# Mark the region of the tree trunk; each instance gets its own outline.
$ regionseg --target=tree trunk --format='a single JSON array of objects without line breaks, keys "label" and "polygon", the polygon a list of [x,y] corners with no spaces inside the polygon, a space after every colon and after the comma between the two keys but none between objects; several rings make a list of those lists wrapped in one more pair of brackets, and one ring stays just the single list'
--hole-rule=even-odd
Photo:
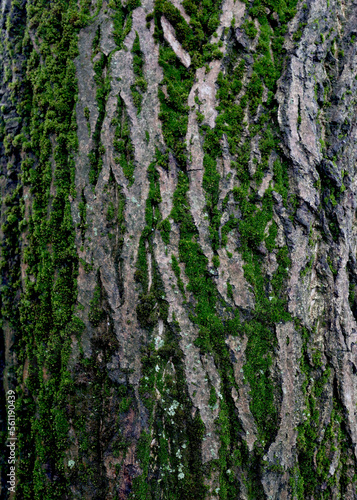
[{"label": "tree trunk", "polygon": [[[0,92],[1,288],[1,417],[2,425],[1,498],[32,499],[298,500],[357,499],[357,270],[356,175],[357,3],[352,0],[275,1],[271,0],[84,0],[1,0]],[[10,444],[15,442],[16,462],[11,470]],[[16,398],[14,422],[11,411],[12,390]],[[8,478],[13,469],[17,478],[14,488]]]}]

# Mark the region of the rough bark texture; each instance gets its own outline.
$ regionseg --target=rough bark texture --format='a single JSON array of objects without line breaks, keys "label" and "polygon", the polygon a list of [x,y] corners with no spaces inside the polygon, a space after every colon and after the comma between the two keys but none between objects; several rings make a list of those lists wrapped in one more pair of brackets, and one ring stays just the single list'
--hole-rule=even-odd
[{"label": "rough bark texture", "polygon": [[[1,317],[2,427],[1,498],[32,499],[275,499],[357,499],[357,225],[356,220],[357,98],[357,4],[355,0],[281,0],[155,0],[68,0],[1,0],[0,93],[1,286],[0,291]],[[9,492],[8,471],[6,392],[16,389],[16,493]]]}]

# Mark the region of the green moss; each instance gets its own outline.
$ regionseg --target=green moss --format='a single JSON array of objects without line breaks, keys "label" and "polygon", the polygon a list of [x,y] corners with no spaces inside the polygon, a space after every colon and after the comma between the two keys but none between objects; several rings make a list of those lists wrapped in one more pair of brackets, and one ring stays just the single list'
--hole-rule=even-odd
[{"label": "green moss", "polygon": [[229,299],[233,300],[233,288],[231,283],[229,282],[227,282],[227,295]]},{"label": "green moss", "polygon": [[255,38],[258,32],[257,27],[256,29],[255,24],[253,21],[249,21],[247,20],[242,26],[247,36],[252,39],[256,39]]},{"label": "green moss", "polygon": [[[332,488],[336,488],[337,483],[339,493],[343,499],[347,485],[351,480],[351,475],[345,484],[339,477],[339,472],[335,471],[333,476],[329,475],[330,466],[333,455],[339,448],[344,455],[346,449],[344,443],[346,438],[341,426],[343,418],[341,413],[342,407],[335,394],[333,398],[333,408],[329,423],[323,436],[320,431],[322,422],[317,407],[323,407],[326,394],[326,386],[332,384],[330,367],[324,368],[322,362],[320,352],[315,349],[312,354],[313,363],[310,364],[309,350],[312,339],[307,329],[300,327],[296,320],[296,327],[302,334],[303,343],[300,364],[301,369],[305,376],[304,388],[306,397],[305,421],[298,426],[298,434],[297,445],[298,461],[291,484],[299,500],[312,495],[317,495],[321,490],[321,484],[325,482],[326,486],[323,498],[332,498]],[[309,391],[306,390],[309,385]]]},{"label": "green moss", "polygon": [[248,86],[247,93],[249,100],[249,109],[252,115],[256,114],[259,103],[260,104],[263,92],[263,86],[260,78],[257,73],[253,73]]},{"label": "green moss", "polygon": [[285,204],[286,204],[287,200],[288,192],[288,188],[289,184],[287,172],[287,166],[286,162],[282,162],[278,159],[273,163],[273,168],[275,187],[276,191],[281,195]]},{"label": "green moss", "polygon": [[147,251],[150,251],[152,258],[154,254],[152,242],[152,233],[161,225],[162,217],[159,208],[159,204],[161,201],[159,178],[159,174],[156,168],[156,162],[160,160],[160,155],[157,150],[156,160],[150,164],[148,168],[149,190],[148,197],[146,201],[145,217],[146,225],[143,231],[140,239],[136,266],[135,279],[142,285],[142,290],[139,296],[140,301],[136,310],[138,318],[142,326],[149,329],[156,324],[159,318],[167,321],[168,309],[168,304],[165,298],[165,293],[163,283],[159,273],[158,266],[153,257],[151,266],[152,282],[151,288],[149,290],[149,271],[148,266]]},{"label": "green moss", "polygon": [[[270,155],[274,151],[280,156],[274,96],[276,82],[282,68],[283,38],[287,22],[293,14],[294,6],[279,6],[279,27],[273,31],[269,25],[265,7],[258,2],[249,13],[258,19],[261,26],[253,74],[244,85],[245,62],[227,58],[227,74],[220,73],[217,80],[219,105],[215,128],[204,125],[201,114],[197,115],[204,141],[204,187],[212,247],[215,252],[226,244],[228,231],[238,228],[240,250],[245,262],[244,273],[254,292],[256,303],[253,320],[241,322],[237,311],[228,319],[217,311],[223,305],[208,271],[208,261],[200,249],[197,230],[191,215],[187,197],[188,179],[185,172],[187,161],[184,139],[187,131],[187,96],[193,85],[192,73],[181,65],[173,52],[163,40],[160,19],[162,13],[175,28],[177,36],[184,48],[190,52],[194,66],[203,64],[212,48],[204,53],[204,34],[201,47],[197,42],[198,23],[193,26],[204,10],[203,3],[184,1],[184,7],[191,17],[190,26],[183,20],[180,12],[164,0],[155,4],[155,35],[160,44],[160,63],[163,68],[165,91],[159,92],[164,139],[179,168],[178,181],[173,198],[172,218],[180,230],[179,259],[184,265],[188,281],[187,292],[193,295],[196,304],[190,310],[191,321],[198,325],[199,333],[195,343],[202,352],[212,352],[221,376],[223,389],[218,425],[221,438],[221,448],[218,464],[220,471],[220,498],[233,498],[237,491],[236,477],[225,473],[231,464],[244,463],[244,470],[248,471],[254,465],[255,473],[247,472],[249,498],[262,498],[259,483],[259,471],[262,450],[274,439],[279,411],[278,402],[281,398],[281,389],[270,374],[276,342],[274,323],[292,320],[286,309],[285,283],[290,262],[287,246],[277,251],[278,268],[270,283],[261,269],[260,245],[265,240],[268,250],[273,251],[276,245],[277,227],[274,221],[267,237],[264,229],[273,216],[273,189],[279,193],[287,205],[288,186],[287,165],[282,157],[274,163],[274,183],[259,200],[248,169],[251,139],[258,134],[261,162],[256,162],[256,172],[253,179],[258,185],[269,168]],[[256,420],[260,436],[259,450],[249,456],[240,438],[230,387],[235,384],[225,340],[227,334],[235,335],[244,333],[248,336],[247,361],[244,372],[251,387],[251,410]],[[241,212],[239,221],[233,217],[221,228],[221,219],[219,193],[220,178],[215,161],[221,156],[221,141],[224,133],[227,137],[230,153],[236,157],[232,166],[236,168],[241,185],[232,192]],[[250,137],[242,141],[245,109],[248,105],[251,117],[257,114],[259,104],[263,105],[264,112],[249,129]],[[262,102],[264,87],[269,91],[267,103]],[[232,296],[232,285],[227,283],[228,296]],[[271,284],[274,294],[269,298],[267,291]],[[228,197],[222,203],[223,210],[227,209]],[[238,103],[237,98],[245,86],[245,92]],[[178,264],[172,263],[179,278]],[[191,44],[193,30],[196,47]],[[218,266],[218,256],[214,255],[214,263]]]},{"label": "green moss", "polygon": [[132,97],[138,113],[140,113],[143,96],[142,95],[147,89],[147,83],[144,77],[143,69],[144,65],[144,59],[143,54],[140,47],[140,42],[139,37],[137,31],[136,34],[131,51],[133,55],[133,69],[135,77],[135,83],[131,87]]},{"label": "green moss", "polygon": [[[260,321],[243,326],[250,337],[247,376],[253,380],[256,376],[257,362],[262,370],[261,381],[252,382],[252,398],[255,402],[251,409],[258,420],[262,441],[270,442],[276,426],[278,413],[274,403],[277,389],[270,379],[271,356],[276,340],[271,324],[279,318],[289,318],[284,309],[284,300],[278,297],[271,304],[265,294],[264,278],[259,271],[259,261],[251,255],[265,238],[264,231],[266,225],[272,216],[272,195],[269,189],[263,200],[263,208],[257,209],[253,204],[254,198],[247,200],[249,192],[247,169],[249,158],[249,143],[240,145],[240,135],[243,130],[244,108],[249,104],[251,113],[255,114],[263,93],[263,89],[258,72],[249,85],[248,93],[239,105],[235,103],[236,96],[241,90],[245,66],[242,60],[233,70],[234,78],[227,78],[221,73],[218,78],[219,114],[214,131],[205,125],[200,126],[204,138],[204,176],[203,185],[206,196],[206,208],[210,222],[210,233],[213,250],[219,249],[219,234],[221,215],[218,209],[220,176],[217,171],[216,160],[221,154],[220,140],[225,132],[232,154],[238,153],[238,145],[243,154],[239,154],[235,165],[244,185],[233,193],[243,215],[241,222],[231,217],[221,230],[221,244],[226,245],[228,231],[238,228],[241,236],[243,256],[247,263],[246,273],[251,272],[251,279],[259,299],[257,313]],[[188,180],[184,172],[179,172],[177,188],[174,194],[171,216],[180,229],[179,258],[185,265],[185,271],[189,281],[187,291],[193,294],[197,303],[191,318],[199,327],[199,336],[195,343],[204,352],[213,352],[227,391],[223,395],[222,407],[226,406],[233,427],[236,420],[233,416],[233,404],[228,388],[234,379],[224,340],[227,333],[236,334],[243,329],[237,316],[223,323],[216,311],[218,296],[207,270],[207,260],[201,251],[197,241],[197,232],[191,216],[187,199]],[[161,93],[161,118],[164,123],[163,129],[167,143],[181,167],[185,168],[185,160],[180,143],[185,134],[186,127],[177,128],[173,112],[178,104]],[[192,84],[190,73],[179,65],[171,49],[160,49],[165,78],[164,82],[168,90],[170,84],[175,83],[176,98],[187,82],[189,89]],[[220,498],[229,498],[229,492],[237,491],[235,481],[230,480],[225,472],[231,459],[224,443],[237,441],[237,429],[224,424],[223,411],[222,418],[220,465],[222,472],[220,481],[221,487]],[[259,172],[263,172],[267,165],[270,152],[276,146],[273,134],[268,130],[260,143],[264,163]],[[275,287],[279,295],[285,275],[282,266],[288,264],[284,251],[279,256],[281,263],[276,279]],[[189,50],[189,31],[176,11],[172,9],[170,21],[173,25],[182,23],[183,34],[181,40],[185,39]],[[250,483],[251,492],[258,492],[252,477]],[[196,13],[193,3],[186,3],[185,7]],[[180,103],[187,99],[188,92],[182,93]],[[270,238],[272,247],[275,239],[274,233]],[[266,81],[271,85],[270,80],[272,73]],[[262,71],[263,64],[256,69]],[[177,76],[181,72],[180,81]],[[268,419],[266,413],[268,407]]]},{"label": "green moss", "polygon": [[272,222],[269,228],[269,232],[267,237],[265,239],[266,246],[269,252],[272,252],[275,247],[275,243],[278,231],[278,227],[274,220]]},{"label": "green moss", "polygon": [[133,10],[141,5],[140,0],[130,0],[124,4],[121,0],[110,0],[108,5],[112,10],[112,16],[114,27],[113,34],[115,42],[120,50],[123,48],[123,42],[126,37],[130,32],[132,27],[132,14]]},{"label": "green moss", "polygon": [[177,279],[177,282],[179,290],[180,290],[184,297],[185,297],[185,291],[184,284],[181,277],[181,270],[178,262],[175,256],[173,254],[171,257],[172,264],[172,268]]},{"label": "green moss", "polygon": [[163,240],[166,245],[169,245],[170,241],[171,224],[170,223],[168,219],[164,219],[158,226],[158,229],[161,231],[161,235]]},{"label": "green moss", "polygon": [[209,405],[212,407],[214,407],[217,402],[217,396],[215,388],[212,385],[210,389]]},{"label": "green moss", "polygon": [[[205,428],[197,410],[192,418],[192,404],[188,395],[184,373],[183,354],[178,345],[179,328],[174,317],[171,325],[166,324],[164,342],[157,351],[152,342],[144,348],[142,357],[143,375],[140,385],[140,392],[149,412],[151,434],[149,439],[146,432],[142,433],[139,443],[138,455],[144,474],[134,479],[132,495],[134,498],[155,497],[162,493],[176,500],[180,498],[187,498],[193,494],[203,500],[207,489],[203,486],[203,475],[200,450]],[[162,396],[157,402],[154,396],[158,390]],[[156,441],[151,445],[153,435]],[[175,370],[168,368],[174,364]],[[150,472],[156,472],[154,477]],[[163,375],[164,368],[167,373]]]},{"label": "green moss", "polygon": [[124,175],[128,181],[130,186],[134,183],[135,179],[134,174],[135,167],[134,158],[134,149],[130,137],[130,130],[128,117],[125,109],[125,105],[123,100],[118,93],[117,100],[117,109],[116,116],[112,121],[112,125],[116,126],[115,130],[114,149],[119,156],[114,158],[115,162],[120,164],[120,165],[123,170]]},{"label": "green moss", "polygon": [[186,103],[193,79],[193,77],[185,67],[178,63],[174,52],[170,48],[160,45],[159,49],[160,63],[164,70],[165,77],[162,84],[166,86],[168,98],[166,98],[164,92],[159,87],[159,98],[161,106],[159,116],[162,123],[162,127],[167,147],[172,150],[178,163],[179,167],[184,168],[186,164],[186,148],[183,139],[187,130],[188,110]]},{"label": "green moss", "polygon": [[[21,165],[23,180],[30,188],[31,198],[30,215],[25,222],[24,204],[18,203],[18,213],[12,201],[4,231],[26,230],[26,249],[24,253],[27,269],[21,292],[13,303],[12,317],[17,321],[18,333],[15,346],[19,367],[28,362],[30,367],[26,381],[20,369],[18,382],[17,445],[19,456],[17,467],[17,494],[22,498],[61,498],[67,490],[68,482],[63,465],[65,452],[68,448],[68,422],[66,407],[72,386],[67,368],[72,335],[79,336],[83,329],[83,323],[74,315],[77,287],[78,258],[75,249],[75,233],[71,215],[69,196],[74,197],[74,157],[77,147],[75,106],[77,90],[76,75],[73,59],[77,56],[77,33],[86,21],[86,13],[73,1],[64,6],[59,2],[53,2],[50,9],[46,2],[39,1],[20,8],[21,15],[17,20],[15,49],[19,54],[17,69],[20,77],[12,87],[13,101],[17,103],[17,123],[21,131],[6,145],[16,156],[21,148],[23,159]],[[13,284],[15,267],[11,266],[12,255],[5,243],[4,250],[10,265],[6,271],[8,286]],[[36,51],[25,28],[26,22],[35,30]],[[2,295],[2,318],[6,317],[7,295],[7,290]],[[58,480],[52,482],[44,471],[46,466]],[[84,207],[80,206],[80,214],[83,224],[85,216]],[[19,231],[16,241],[25,240]],[[50,190],[53,185],[55,194],[50,198]],[[20,5],[15,1],[12,7],[18,9]],[[16,212],[16,225],[13,217]]]},{"label": "green moss", "polygon": [[140,301],[136,309],[137,316],[141,326],[147,328],[153,326],[157,323],[158,319],[158,315],[156,309],[157,303],[155,293],[149,293],[141,295]]},{"label": "green moss", "polygon": [[140,238],[138,250],[136,268],[135,275],[135,280],[141,284],[144,292],[148,291],[148,269],[147,258],[146,253],[145,240],[143,236]]},{"label": "green moss", "polygon": [[219,184],[220,176],[217,170],[216,159],[220,151],[220,146],[219,142],[220,136],[220,132],[216,133],[210,130],[206,130],[205,139],[203,148],[206,153],[203,160],[204,172],[202,185],[205,191],[206,199],[206,209],[208,212],[210,220],[209,232],[213,251],[217,251],[219,247],[219,230],[221,215],[218,209],[219,193]]},{"label": "green moss", "polygon": [[235,229],[237,229],[238,225],[238,219],[235,218],[231,216],[229,220],[221,227],[221,246],[226,246],[228,241],[228,240],[227,236],[229,232]]},{"label": "green moss", "polygon": [[155,5],[156,36],[158,39],[161,35],[159,22],[160,16],[163,14],[170,22],[174,26],[177,38],[181,43],[184,49],[190,53],[192,59],[192,63],[195,68],[202,66],[205,62],[209,62],[213,58],[217,58],[221,57],[221,53],[217,49],[219,44],[212,44],[208,41],[219,25],[218,9],[221,3],[210,0],[203,2],[195,2],[187,0],[182,4],[191,17],[190,24],[183,18],[179,10],[166,0],[156,0]]}]

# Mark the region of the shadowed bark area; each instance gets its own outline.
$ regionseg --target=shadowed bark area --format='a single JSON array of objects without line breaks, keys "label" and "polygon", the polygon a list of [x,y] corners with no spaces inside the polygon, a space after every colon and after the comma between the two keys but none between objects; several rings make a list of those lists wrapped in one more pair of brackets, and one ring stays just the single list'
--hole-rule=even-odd
[{"label": "shadowed bark area", "polygon": [[[1,498],[52,500],[60,499],[167,500],[290,500],[357,499],[357,271],[356,174],[357,6],[354,1],[190,0],[1,0],[0,53],[0,272],[1,474]],[[16,393],[16,486],[8,482],[10,422],[6,403],[9,390]]]}]

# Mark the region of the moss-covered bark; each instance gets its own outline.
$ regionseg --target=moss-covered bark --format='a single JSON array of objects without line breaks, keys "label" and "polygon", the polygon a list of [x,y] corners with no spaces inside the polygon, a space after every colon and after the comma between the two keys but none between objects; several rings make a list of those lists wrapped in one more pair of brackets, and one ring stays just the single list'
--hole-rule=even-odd
[{"label": "moss-covered bark", "polygon": [[356,450],[357,438],[356,322],[355,125],[356,100],[355,31],[356,7],[353,2],[289,1],[190,0],[30,1],[3,1],[0,54],[1,325],[1,392],[2,496],[9,498],[6,391],[16,390],[16,499],[86,498],[91,499],[300,499],[357,498]]}]

